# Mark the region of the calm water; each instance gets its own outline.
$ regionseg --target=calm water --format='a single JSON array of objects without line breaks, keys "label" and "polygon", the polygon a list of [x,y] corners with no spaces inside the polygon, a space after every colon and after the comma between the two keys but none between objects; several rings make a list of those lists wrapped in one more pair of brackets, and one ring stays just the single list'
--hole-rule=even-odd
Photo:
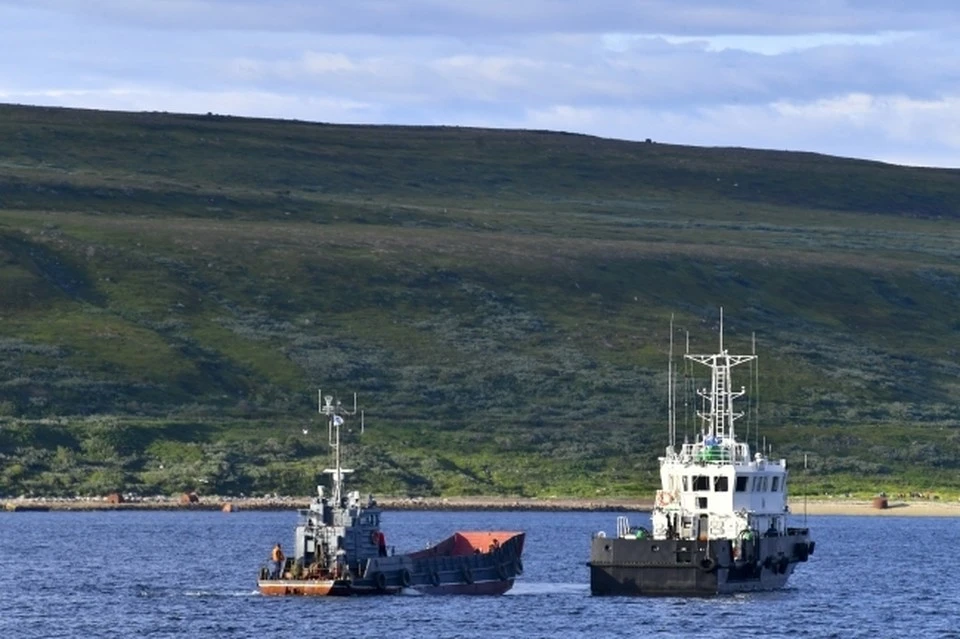
[{"label": "calm water", "polygon": [[[231,513],[102,512],[98,513],[0,513],[0,637],[323,637],[334,632],[341,637],[481,637],[485,638],[680,637],[960,637],[960,588],[953,572],[960,560],[960,521],[946,518],[810,517],[817,553],[793,575],[788,590],[709,599],[635,599],[591,598],[586,563],[591,532],[615,529],[616,513],[468,512],[386,512],[387,542],[401,550],[417,549],[457,529],[518,529],[527,531],[523,575],[510,593],[502,597],[398,597],[331,599],[265,598],[255,592],[255,574],[274,542],[291,545],[295,514],[250,512]],[[634,515],[635,523],[649,524],[647,516]]]}]

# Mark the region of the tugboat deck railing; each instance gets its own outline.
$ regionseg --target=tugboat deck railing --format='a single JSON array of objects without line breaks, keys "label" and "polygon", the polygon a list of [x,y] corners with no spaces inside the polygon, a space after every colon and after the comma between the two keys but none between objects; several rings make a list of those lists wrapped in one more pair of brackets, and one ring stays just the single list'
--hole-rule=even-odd
[{"label": "tugboat deck railing", "polygon": [[708,445],[701,443],[683,444],[678,456],[684,461],[727,463],[746,463],[751,462],[749,445],[741,443]]},{"label": "tugboat deck railing", "polygon": [[704,465],[708,464],[741,466],[762,466],[777,467],[782,465],[781,460],[771,460],[764,457],[760,454],[751,457],[749,444],[734,442],[735,443],[706,444],[702,442],[683,444],[678,452],[674,453],[669,451],[666,457],[661,458],[661,462]]}]

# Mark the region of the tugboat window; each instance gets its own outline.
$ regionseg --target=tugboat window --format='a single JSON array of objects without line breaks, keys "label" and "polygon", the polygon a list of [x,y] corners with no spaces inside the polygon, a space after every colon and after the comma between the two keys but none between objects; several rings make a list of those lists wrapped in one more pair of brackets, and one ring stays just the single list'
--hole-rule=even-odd
[{"label": "tugboat window", "polygon": [[697,505],[698,509],[707,509],[707,497],[697,497]]},{"label": "tugboat window", "polygon": [[738,476],[736,479],[736,489],[735,487],[736,492],[746,492],[747,490],[748,477],[744,476]]},{"label": "tugboat window", "polygon": [[778,492],[779,490],[779,477],[774,477],[772,481],[772,492]]},{"label": "tugboat window", "polygon": [[685,492],[689,490],[688,481],[688,477],[684,475],[682,478],[682,483],[683,491],[686,491]]},{"label": "tugboat window", "polygon": [[727,492],[729,489],[728,481],[728,477],[724,476],[718,476],[714,478],[714,492]]},{"label": "tugboat window", "polygon": [[709,491],[710,489],[709,476],[693,476],[693,491]]}]

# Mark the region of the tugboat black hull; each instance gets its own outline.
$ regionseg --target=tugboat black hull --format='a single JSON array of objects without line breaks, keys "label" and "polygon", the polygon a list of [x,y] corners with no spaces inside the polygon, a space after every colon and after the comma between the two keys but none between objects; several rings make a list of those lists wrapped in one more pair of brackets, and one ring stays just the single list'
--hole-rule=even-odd
[{"label": "tugboat black hull", "polygon": [[597,537],[592,541],[590,567],[591,594],[599,596],[703,596],[783,588],[797,563],[806,561],[814,549],[807,529],[792,529],[784,535],[761,537],[737,543],[723,538],[707,541],[615,538]]}]

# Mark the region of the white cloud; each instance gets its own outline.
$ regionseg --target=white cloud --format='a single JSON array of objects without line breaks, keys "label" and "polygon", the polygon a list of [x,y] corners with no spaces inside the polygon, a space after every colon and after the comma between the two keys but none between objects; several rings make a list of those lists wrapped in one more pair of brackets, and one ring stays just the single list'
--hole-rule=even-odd
[{"label": "white cloud", "polygon": [[[831,33],[806,33],[794,35],[738,35],[686,36],[662,35],[663,40],[672,44],[693,43],[701,46],[708,51],[736,50],[772,56],[827,46],[876,46],[904,40],[916,36],[916,32],[904,31],[890,31],[886,32],[865,34]],[[629,34],[616,34],[609,36],[613,46],[627,46],[617,41],[629,42],[632,38],[649,37]]]}]

